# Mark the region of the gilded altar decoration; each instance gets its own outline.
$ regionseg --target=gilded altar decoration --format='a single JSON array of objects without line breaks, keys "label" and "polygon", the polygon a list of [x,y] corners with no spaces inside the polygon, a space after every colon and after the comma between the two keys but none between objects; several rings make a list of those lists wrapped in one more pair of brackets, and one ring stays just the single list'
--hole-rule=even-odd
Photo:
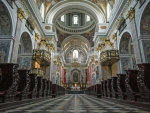
[{"label": "gilded altar decoration", "polygon": [[18,8],[17,12],[17,16],[21,21],[26,18],[26,16],[23,10],[21,9],[23,8]]},{"label": "gilded altar decoration", "polygon": [[119,59],[119,55],[118,50],[104,50],[106,51],[102,51],[100,55],[100,61],[101,65],[102,65],[106,66],[111,65],[118,61]]},{"label": "gilded altar decoration", "polygon": [[127,16],[125,17],[129,18],[130,22],[135,16],[135,10],[132,6],[128,12]]}]

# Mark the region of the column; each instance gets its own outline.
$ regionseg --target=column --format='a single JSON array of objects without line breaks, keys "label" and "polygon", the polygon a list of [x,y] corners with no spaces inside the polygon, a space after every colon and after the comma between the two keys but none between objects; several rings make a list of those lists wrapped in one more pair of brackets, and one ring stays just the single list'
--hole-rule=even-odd
[{"label": "column", "polygon": [[18,52],[20,41],[20,36],[22,24],[21,20],[18,18],[17,20],[16,33],[14,39],[14,45],[12,51],[12,57],[11,62],[13,63],[17,63]]}]

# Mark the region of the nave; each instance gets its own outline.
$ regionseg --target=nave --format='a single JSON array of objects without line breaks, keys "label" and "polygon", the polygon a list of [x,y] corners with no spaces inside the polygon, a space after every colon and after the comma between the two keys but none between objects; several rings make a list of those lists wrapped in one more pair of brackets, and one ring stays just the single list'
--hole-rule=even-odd
[{"label": "nave", "polygon": [[149,113],[150,111],[150,104],[146,104],[142,103],[136,104],[138,103],[128,101],[118,100],[108,98],[104,98],[100,99],[84,94],[67,94],[64,96],[60,96],[57,98],[50,98],[52,97],[47,98],[43,98],[28,100],[17,101],[12,103],[7,103],[0,104],[0,113]]}]

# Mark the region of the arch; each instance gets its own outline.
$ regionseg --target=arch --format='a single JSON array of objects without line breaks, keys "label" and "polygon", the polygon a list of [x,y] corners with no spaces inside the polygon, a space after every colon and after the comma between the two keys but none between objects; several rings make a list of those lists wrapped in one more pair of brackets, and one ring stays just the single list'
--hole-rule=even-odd
[{"label": "arch", "polygon": [[140,35],[150,35],[150,13],[149,15],[150,11],[149,13],[150,9],[150,2],[148,3],[147,3],[142,13],[140,21]]},{"label": "arch", "polygon": [[0,10],[0,15],[1,13],[0,18],[0,22],[1,23],[0,26],[1,24],[0,28],[1,26],[0,31],[0,35],[12,35],[13,31],[12,20],[10,13],[11,14],[9,10],[9,9],[5,3],[0,1],[0,8],[1,6],[3,10]]},{"label": "arch", "polygon": [[[50,11],[48,13],[46,18],[46,22],[49,23],[53,23],[54,19],[55,21],[58,16],[56,15],[61,15],[64,11],[68,9],[69,10],[71,6],[71,9],[75,7],[77,10],[77,8],[85,10],[87,10],[91,13],[89,14],[94,16],[93,17],[97,20],[97,23],[104,23],[106,21],[105,17],[103,13],[98,7],[99,6],[97,6],[90,2],[89,1],[79,2],[70,2],[72,1],[68,2],[64,1],[57,3],[56,5],[52,7]],[[94,6],[93,8],[93,4]]]},{"label": "arch", "polygon": [[132,42],[132,38],[130,33],[128,32],[124,32],[121,37],[119,46],[120,60],[120,64],[122,71],[122,73],[125,73],[124,70],[132,68],[137,69],[136,63],[135,60],[134,52]]},{"label": "arch", "polygon": [[122,36],[120,42],[119,51],[120,49],[120,54],[130,54],[129,45],[131,44],[129,43],[131,40],[131,35],[127,32],[125,32]]},{"label": "arch", "polygon": [[128,32],[131,36],[132,41],[133,39],[132,38],[132,34],[130,30],[126,29],[118,36],[117,43],[117,49],[119,49],[121,40],[124,33]]},{"label": "arch", "polygon": [[32,49],[32,43],[31,38],[28,32],[23,32],[20,37],[20,43],[18,53],[18,57],[17,61],[19,65],[19,68],[22,69],[30,69],[31,67],[32,55],[32,51],[33,47]]}]

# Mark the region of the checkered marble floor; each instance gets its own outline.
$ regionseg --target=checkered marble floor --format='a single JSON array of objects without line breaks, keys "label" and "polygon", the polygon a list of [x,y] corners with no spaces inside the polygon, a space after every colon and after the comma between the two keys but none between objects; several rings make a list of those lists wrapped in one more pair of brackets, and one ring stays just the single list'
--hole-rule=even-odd
[{"label": "checkered marble floor", "polygon": [[115,102],[106,100],[107,99],[100,99],[90,96],[83,94],[69,94],[71,95],[60,96],[62,97],[44,99],[36,102],[28,102],[20,104],[15,104],[15,102],[13,106],[11,106],[4,108],[0,108],[0,113],[150,113],[150,108],[148,109],[143,108],[139,106],[135,106],[131,105],[117,103],[115,100]]}]

